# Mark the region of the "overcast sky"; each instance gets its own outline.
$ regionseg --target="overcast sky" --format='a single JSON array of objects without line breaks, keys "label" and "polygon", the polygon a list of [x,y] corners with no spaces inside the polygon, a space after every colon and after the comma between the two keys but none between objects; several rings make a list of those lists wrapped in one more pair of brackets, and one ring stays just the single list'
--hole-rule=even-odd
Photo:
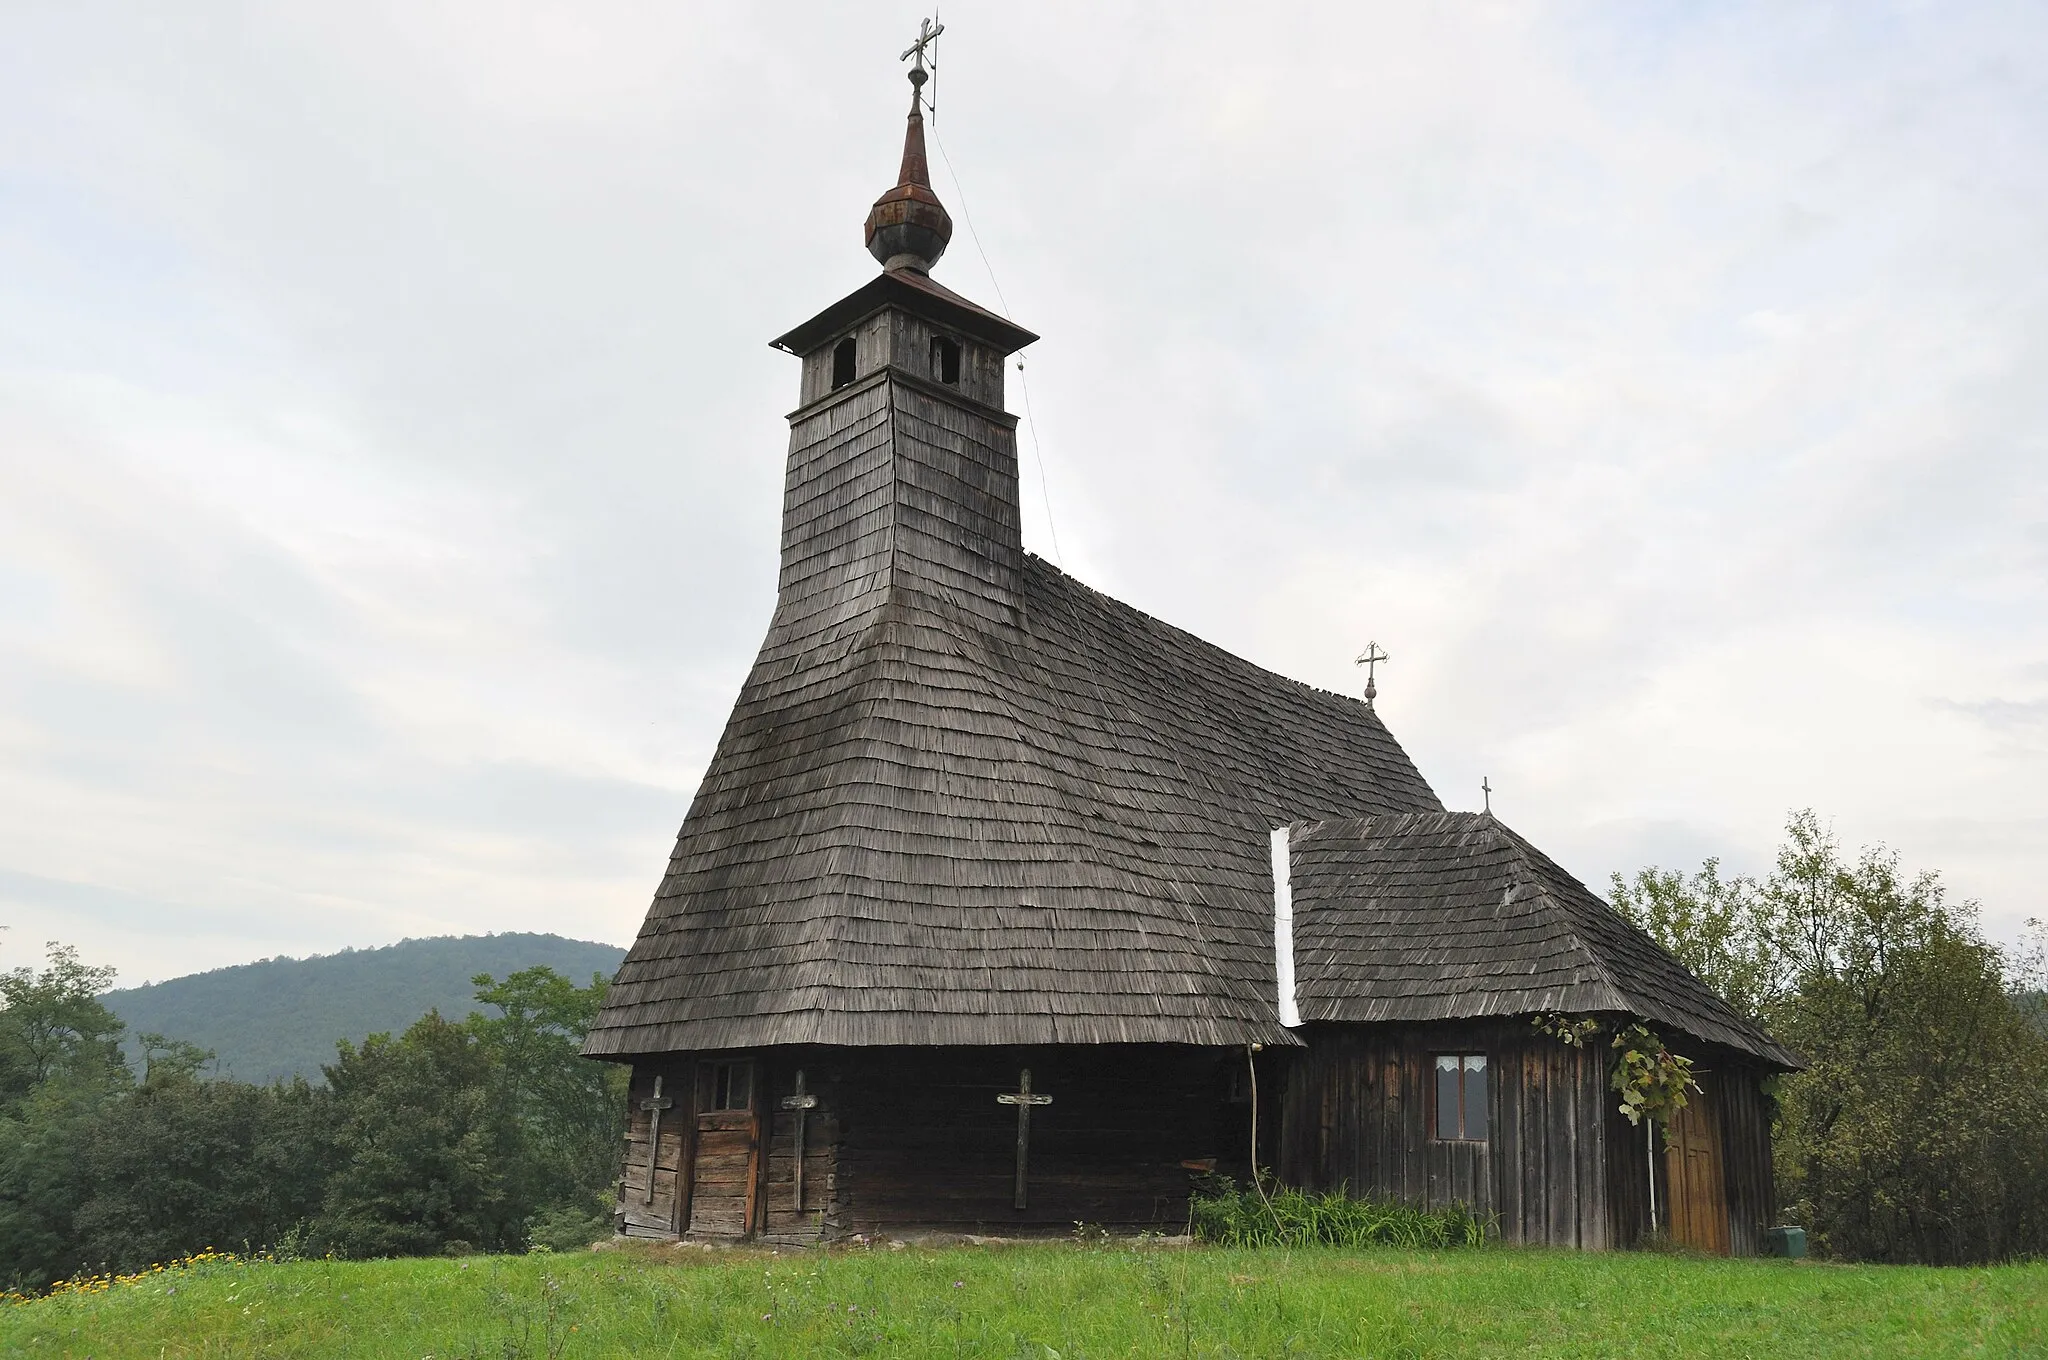
[{"label": "overcast sky", "polygon": [[[1981,903],[1994,936],[2043,911],[2048,835],[2048,8],[2035,4],[1194,5],[946,4],[937,185],[960,227],[936,277],[1046,336],[1027,353],[1025,541],[1087,582],[1288,676],[1355,693],[1363,643],[1387,647],[1379,708],[1449,807],[1476,807],[1487,775],[1498,813],[1592,884],[1648,861],[1764,870],[1788,809],[1815,807],[1850,846],[1882,840]],[[62,938],[136,982],[254,958],[489,929],[630,941],[770,613],[793,361],[765,343],[871,276],[860,224],[899,156],[911,3],[16,4],[0,7],[0,828],[0,965]]]}]

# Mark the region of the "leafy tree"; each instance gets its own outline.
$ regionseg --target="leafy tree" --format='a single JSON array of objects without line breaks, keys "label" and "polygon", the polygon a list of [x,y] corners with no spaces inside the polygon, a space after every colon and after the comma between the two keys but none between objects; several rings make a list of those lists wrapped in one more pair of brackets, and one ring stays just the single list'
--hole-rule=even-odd
[{"label": "leafy tree", "polygon": [[519,1151],[516,1193],[529,1208],[529,1235],[543,1222],[551,1245],[583,1245],[609,1231],[610,1192],[624,1127],[626,1073],[616,1065],[590,1062],[579,1053],[602,1000],[606,979],[595,974],[583,988],[545,966],[517,971],[500,982],[486,973],[473,978],[477,1001],[496,1010],[496,1016],[473,1012],[466,1024],[484,1045],[501,1074],[502,1091],[517,1132]]},{"label": "leafy tree", "polygon": [[45,970],[21,967],[0,974],[0,1281],[12,1288],[39,1288],[85,1265],[74,1221],[84,1178],[83,1158],[103,1113],[131,1084],[118,1044],[123,1026],[97,998],[113,978],[113,970],[82,965],[74,949],[52,942]]},{"label": "leafy tree", "polygon": [[311,1238],[316,1248],[356,1257],[433,1254],[457,1244],[491,1252],[522,1246],[523,1208],[515,1194],[518,1137],[498,1065],[477,1033],[430,1012],[398,1038],[374,1034],[359,1047],[341,1042],[337,1062],[324,1069],[338,1109],[334,1169]]},{"label": "leafy tree", "polygon": [[1759,1020],[1772,1013],[1793,985],[1792,961],[1783,948],[1783,902],[1749,877],[1722,878],[1717,858],[1708,858],[1695,875],[1650,866],[1626,881],[1618,872],[1610,877],[1611,905],[1642,927],[1740,1012]]},{"label": "leafy tree", "polygon": [[516,1250],[531,1241],[578,1247],[604,1232],[623,1111],[622,1073],[578,1056],[605,986],[601,977],[582,987],[544,967],[473,980],[481,1011],[456,1024],[431,1011],[399,1036],[373,1035],[360,1046],[341,1041],[323,1089],[300,1080],[263,1086],[221,1079],[211,1051],[154,1033],[136,1035],[145,1075],[137,1085],[120,1055],[121,1025],[98,999],[113,974],[81,964],[74,950],[52,945],[49,967],[0,976],[0,1284],[30,1290],[85,1270],[130,1270],[209,1247],[256,1251],[281,1244],[353,1256],[435,1253],[460,1244],[480,1250]]},{"label": "leafy tree", "polygon": [[99,999],[115,979],[113,968],[83,965],[74,948],[52,941],[47,947],[48,966],[40,971],[24,965],[0,974],[0,1113],[21,1104],[38,1088],[55,1078],[72,1077],[97,1086],[113,1078],[113,1069],[121,1065],[120,1039],[125,1026]]},{"label": "leafy tree", "polygon": [[1944,1263],[1987,1260],[2048,1250],[2048,1045],[2021,979],[1977,930],[1974,904],[1950,902],[1936,874],[1905,875],[1894,852],[1872,847],[1851,860],[1809,810],[1792,815],[1773,871],[1763,883],[1721,879],[1712,860],[1694,877],[1652,869],[1616,886],[1615,905],[1809,1060],[1808,1069],[1783,1079],[1774,1142],[1781,1200],[1827,1251],[1863,1259]]},{"label": "leafy tree", "polygon": [[206,1052],[179,1045],[166,1055],[153,1055],[147,1079],[133,1093],[99,1111],[81,1168],[86,1192],[75,1220],[76,1254],[93,1267],[130,1271],[209,1247],[248,1252],[272,1247],[319,1213],[335,1144],[335,1106],[328,1094],[300,1081],[263,1086],[202,1078],[199,1069]]},{"label": "leafy tree", "polygon": [[197,1078],[208,1066],[216,1064],[216,1056],[212,1051],[186,1041],[170,1039],[159,1033],[146,1032],[136,1035],[136,1041],[142,1052],[145,1087],[165,1085],[181,1078]]},{"label": "leafy tree", "polygon": [[77,1080],[52,1080],[28,1095],[0,1120],[0,1285],[19,1291],[31,1291],[76,1274],[89,1264],[76,1230],[76,1213],[85,1176],[82,1158],[97,1132],[100,1115],[114,1100],[114,1090]]},{"label": "leafy tree", "polygon": [[1977,933],[1974,904],[1953,904],[1935,874],[1902,875],[1897,855],[1877,847],[1848,862],[1810,813],[1795,817],[1767,889],[1778,899],[1799,987],[1778,1011],[1785,1039],[1809,1055],[1810,1068],[1785,1085],[1779,1143],[1787,1201],[1801,1208],[1828,1246],[1859,1258],[1947,1263],[1993,1259],[2048,1246],[2048,1048],[2008,988],[2001,954]]}]

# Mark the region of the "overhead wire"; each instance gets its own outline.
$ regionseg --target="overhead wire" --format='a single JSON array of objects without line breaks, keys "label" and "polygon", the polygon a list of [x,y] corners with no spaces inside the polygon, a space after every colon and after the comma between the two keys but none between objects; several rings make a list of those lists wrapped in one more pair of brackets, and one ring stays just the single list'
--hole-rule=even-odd
[{"label": "overhead wire", "polygon": [[[931,114],[930,132],[954,189],[961,216],[1005,316],[1011,311],[998,277],[974,226],[963,184],[937,129],[936,96],[938,79],[937,38],[933,43],[931,98],[926,102]],[[1126,760],[1136,760],[1119,734],[1118,726],[1127,724],[1141,732],[1147,725],[1125,700],[1112,701],[1100,682],[1103,663],[1090,647],[1080,657],[1105,719],[1104,734]],[[1064,573],[1064,565],[1024,360],[1020,352],[1017,362],[1020,389],[1055,563]],[[1201,941],[1207,937],[1194,909],[1211,910],[1211,904],[1197,891],[1195,904],[1175,893],[1172,898],[1181,911],[1193,938]],[[1198,783],[1172,741],[1157,741],[1188,787]],[[1086,637],[1070,588],[1063,592],[1063,601],[1078,640]],[[1197,954],[1214,977],[1215,963],[1205,950]],[[1205,774],[1201,781],[1220,797],[1220,792]],[[935,5],[933,23],[938,28],[938,10]],[[1123,724],[1116,717],[1118,709],[1123,713]]]},{"label": "overhead wire", "polygon": [[[936,99],[938,76],[937,39],[933,43],[931,94],[928,104],[931,114],[931,133],[953,185],[962,220],[977,251],[1004,315],[1009,316],[1011,311],[996,273],[974,226],[963,184],[951,160],[937,126]],[[1029,432],[1033,462],[1040,488],[1055,564],[1065,570],[1049,493],[1049,484],[1023,355],[1020,351],[1016,363],[1019,385],[1025,408],[1025,421]],[[936,27],[938,10],[935,6],[934,23]]]}]

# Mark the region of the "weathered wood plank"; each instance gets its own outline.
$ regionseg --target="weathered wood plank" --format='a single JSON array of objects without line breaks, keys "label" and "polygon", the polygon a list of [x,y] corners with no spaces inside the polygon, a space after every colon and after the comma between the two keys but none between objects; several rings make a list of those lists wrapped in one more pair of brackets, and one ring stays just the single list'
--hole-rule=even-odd
[{"label": "weathered wood plank", "polygon": [[[1361,1026],[1315,1032],[1313,1052],[1296,1063],[1286,1108],[1291,1119],[1320,1120],[1327,1107],[1330,1133],[1294,1127],[1282,1137],[1288,1160],[1282,1176],[1293,1184],[1334,1186],[1348,1181],[1354,1193],[1386,1196],[1435,1207],[1461,1200],[1483,1215],[1492,1215],[1504,1240],[1594,1248],[1631,1244],[1647,1219],[1647,1160],[1634,1131],[1614,1114],[1605,1051],[1573,1049],[1512,1020],[1420,1026]],[[1439,1052],[1486,1052],[1489,1057],[1489,1138],[1483,1143],[1442,1143],[1433,1138],[1433,1058]],[[1735,1132],[1737,1121],[1749,1117],[1736,1094],[1724,1101],[1726,1138],[1758,1145],[1762,1138]],[[1737,1208],[1736,1176],[1757,1183],[1730,1155],[1730,1217],[1762,1211]],[[1741,1089],[1731,1077],[1723,1079],[1730,1092]]]},{"label": "weathered wood plank", "polygon": [[1500,1237],[1506,1242],[1524,1241],[1524,1198],[1520,1174],[1528,1082],[1525,1054],[1502,1052],[1496,1056],[1496,1120],[1493,1126],[1496,1146],[1493,1170]]}]

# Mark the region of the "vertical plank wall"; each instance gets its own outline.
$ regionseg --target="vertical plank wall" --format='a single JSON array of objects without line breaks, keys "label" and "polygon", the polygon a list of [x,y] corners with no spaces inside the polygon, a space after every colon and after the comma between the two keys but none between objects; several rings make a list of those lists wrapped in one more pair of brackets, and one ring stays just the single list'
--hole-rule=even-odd
[{"label": "vertical plank wall", "polygon": [[[1774,1111],[1764,1088],[1767,1071],[1745,1064],[1701,1058],[1698,1076],[1703,1085],[1711,1085],[1720,1126],[1731,1255],[1754,1256],[1763,1251],[1763,1230],[1775,1223],[1777,1211],[1770,1135]],[[1610,1105],[1606,1119],[1614,1152],[1609,1169],[1612,1234],[1616,1246],[1634,1246],[1649,1226],[1648,1169],[1651,1164],[1651,1143],[1642,1128],[1630,1126]],[[1655,1166],[1660,1225],[1668,1230],[1670,1189],[1662,1132],[1655,1136]]]},{"label": "vertical plank wall", "polygon": [[[1483,1217],[1496,1217],[1502,1240],[1593,1248],[1609,1246],[1605,1070],[1599,1054],[1573,1049],[1535,1032],[1522,1020],[1433,1026],[1317,1026],[1307,1033],[1309,1052],[1297,1056],[1287,1084],[1280,1175],[1290,1183],[1440,1208],[1461,1201]],[[1489,1139],[1484,1142],[1438,1142],[1430,1125],[1436,1053],[1485,1052],[1489,1063]]]},{"label": "vertical plank wall", "polygon": [[1703,1078],[1715,1082],[1724,1154],[1725,1177],[1730,1207],[1730,1239],[1732,1255],[1749,1256],[1763,1253],[1763,1230],[1776,1222],[1777,1209],[1770,1133],[1775,1109],[1763,1086],[1768,1074],[1755,1068],[1729,1064]]},{"label": "vertical plank wall", "polygon": [[[817,1051],[780,1051],[767,1053],[757,1071],[763,1093],[768,1145],[764,1162],[764,1183],[756,1234],[761,1241],[797,1245],[833,1240],[846,1235],[838,1161],[840,1089],[833,1084]],[[796,1202],[797,1117],[793,1111],[782,1108],[781,1101],[794,1093],[797,1070],[806,1072],[806,1091],[819,1099],[804,1121],[803,1204],[800,1211]]]}]

